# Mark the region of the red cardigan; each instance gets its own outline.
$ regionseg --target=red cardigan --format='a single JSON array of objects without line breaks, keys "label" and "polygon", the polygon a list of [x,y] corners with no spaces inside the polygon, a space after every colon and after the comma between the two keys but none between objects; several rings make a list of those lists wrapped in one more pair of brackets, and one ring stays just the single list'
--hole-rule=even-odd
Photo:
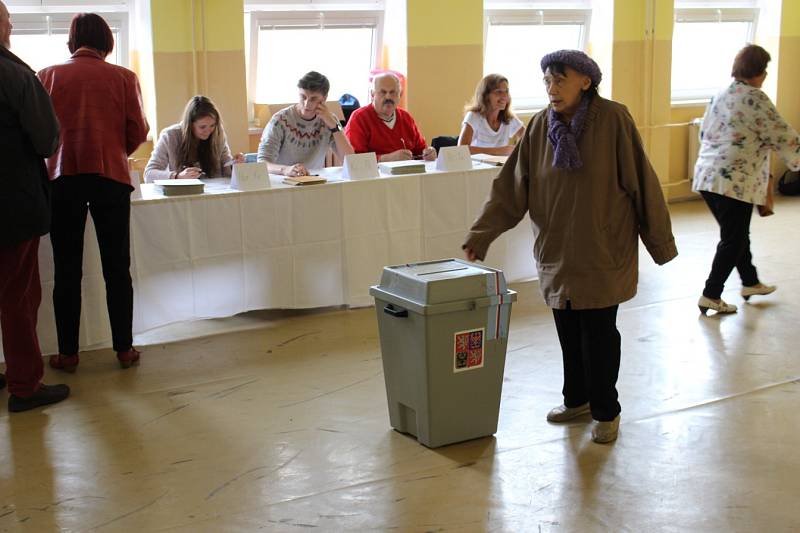
[{"label": "red cardigan", "polygon": [[60,145],[56,153],[46,161],[51,180],[63,175],[96,174],[131,185],[127,159],[145,139],[150,128],[144,114],[140,86],[135,73],[122,67],[107,63],[99,53],[92,49],[82,48],[75,52],[67,62],[45,68],[37,74],[51,98],[57,116],[61,125]]},{"label": "red cardigan", "polygon": [[404,148],[411,150],[415,156],[419,156],[426,147],[426,141],[419,131],[414,120],[408,112],[399,108],[396,109],[396,122],[394,128],[389,128],[378,115],[371,103],[354,111],[347,123],[345,133],[356,153],[375,152],[377,157]]}]

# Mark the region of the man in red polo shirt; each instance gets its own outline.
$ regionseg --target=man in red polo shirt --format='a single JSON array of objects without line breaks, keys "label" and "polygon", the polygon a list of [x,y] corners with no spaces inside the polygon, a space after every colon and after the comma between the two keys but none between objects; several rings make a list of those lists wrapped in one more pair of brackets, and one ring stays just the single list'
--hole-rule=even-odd
[{"label": "man in red polo shirt", "polygon": [[415,122],[409,113],[397,107],[401,92],[399,79],[392,74],[386,73],[374,77],[371,91],[372,105],[363,107],[353,112],[346,126],[345,133],[356,153],[376,152],[378,161],[397,161],[420,158],[431,161],[436,159],[436,150],[426,145],[425,139],[419,131]]}]

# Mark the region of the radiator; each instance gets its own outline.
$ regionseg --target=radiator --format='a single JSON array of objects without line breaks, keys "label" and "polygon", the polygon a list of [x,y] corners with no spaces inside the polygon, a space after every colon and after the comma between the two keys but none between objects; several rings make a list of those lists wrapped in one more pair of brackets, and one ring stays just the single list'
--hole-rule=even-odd
[{"label": "radiator", "polygon": [[688,127],[689,133],[687,163],[687,177],[690,182],[693,178],[695,165],[698,156],[700,144],[699,137],[700,129],[702,122],[702,118],[696,118],[690,122]]}]

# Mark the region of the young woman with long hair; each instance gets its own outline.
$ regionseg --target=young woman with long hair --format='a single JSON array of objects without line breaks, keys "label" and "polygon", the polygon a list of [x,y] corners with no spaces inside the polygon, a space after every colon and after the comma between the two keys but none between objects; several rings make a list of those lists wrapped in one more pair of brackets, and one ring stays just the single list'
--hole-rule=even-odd
[{"label": "young woman with long hair", "polygon": [[213,102],[205,96],[198,95],[189,100],[185,108],[181,122],[163,129],[144,172],[145,182],[151,182],[157,179],[216,177],[230,176],[233,163],[245,161],[243,154],[232,155],[228,146],[220,114]]}]

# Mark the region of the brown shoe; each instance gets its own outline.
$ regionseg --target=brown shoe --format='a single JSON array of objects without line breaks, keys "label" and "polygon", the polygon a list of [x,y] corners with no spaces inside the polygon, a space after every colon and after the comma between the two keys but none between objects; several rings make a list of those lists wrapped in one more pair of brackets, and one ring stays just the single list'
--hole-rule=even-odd
[{"label": "brown shoe", "polygon": [[133,365],[138,365],[140,358],[140,352],[133,348],[123,352],[117,352],[117,359],[119,360],[120,366],[124,369],[128,368]]},{"label": "brown shoe", "polygon": [[79,355],[77,354],[69,356],[58,353],[60,354],[52,354],[49,359],[49,364],[51,368],[70,373],[74,373],[76,370],[79,363]]}]

